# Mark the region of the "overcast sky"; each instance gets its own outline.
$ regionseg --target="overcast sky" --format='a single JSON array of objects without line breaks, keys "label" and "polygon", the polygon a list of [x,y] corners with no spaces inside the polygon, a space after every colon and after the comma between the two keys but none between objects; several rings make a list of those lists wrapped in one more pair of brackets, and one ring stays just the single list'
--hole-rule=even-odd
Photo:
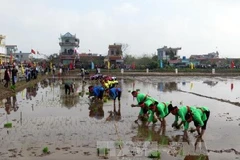
[{"label": "overcast sky", "polygon": [[115,42],[120,43],[129,43],[129,53],[133,55],[138,55],[155,53],[157,48],[163,47],[165,45],[171,47],[183,47],[179,54],[181,56],[189,56],[192,54],[204,54],[218,50],[221,57],[239,57],[240,49],[239,45],[240,41],[240,0],[127,0],[29,0],[0,0],[0,13],[1,17],[0,24],[0,34],[7,35],[6,44],[17,44],[19,51],[28,52],[32,48],[46,54],[58,53],[60,49],[58,42],[59,35],[68,32],[76,34],[80,41],[80,45],[79,52],[88,52],[89,48],[93,52],[105,55],[108,49],[108,45]]}]

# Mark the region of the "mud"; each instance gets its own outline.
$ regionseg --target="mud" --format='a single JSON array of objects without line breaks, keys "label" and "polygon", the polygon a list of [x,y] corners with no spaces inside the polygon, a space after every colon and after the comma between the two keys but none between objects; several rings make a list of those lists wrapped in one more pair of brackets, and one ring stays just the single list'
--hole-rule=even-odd
[{"label": "mud", "polygon": [[[239,102],[239,83],[240,79],[237,77],[230,78],[218,77],[214,78],[184,77],[126,77],[123,79],[119,78],[119,85],[122,89],[122,97],[120,103],[116,102],[116,107],[113,106],[113,101],[91,103],[86,94],[88,85],[92,84],[97,82],[89,82],[85,86],[79,79],[74,79],[76,86],[76,90],[82,93],[71,96],[65,96],[63,85],[65,79],[46,79],[35,85],[30,86],[19,92],[15,96],[4,99],[0,104],[0,159],[52,159],[87,159],[91,160],[100,159],[134,159],[141,158],[147,159],[147,151],[156,150],[160,150],[162,159],[192,159],[200,158],[213,159],[239,159],[240,143],[239,131],[240,133],[239,122],[240,118],[239,114],[240,108],[228,103],[217,100],[222,99]],[[185,105],[208,106],[211,111],[211,115],[208,124],[206,132],[203,139],[195,139],[196,133],[189,133],[189,139],[184,139],[182,130],[176,130],[171,127],[174,117],[170,114],[166,119],[167,123],[166,127],[161,127],[159,121],[155,126],[144,127],[141,123],[137,124],[133,122],[137,117],[140,108],[131,108],[130,105],[137,102],[128,91],[136,89],[140,89],[141,92],[149,94],[160,101],[171,101],[176,106]],[[105,144],[113,144],[112,152],[106,155],[97,156],[97,148],[101,143],[103,148]],[[13,128],[4,128],[3,126],[6,122],[12,122]],[[50,153],[44,155],[42,151],[44,147],[48,147]],[[197,94],[191,94],[178,91],[192,92]],[[212,99],[208,97],[214,97],[217,99]],[[146,146],[147,142],[152,142]],[[231,87],[233,82],[234,88]],[[120,145],[115,146],[116,143]]]},{"label": "mud", "polygon": [[208,150],[208,152],[222,153],[224,152],[229,153],[233,152],[234,154],[239,155],[240,155],[240,152],[235,149],[231,148],[231,149],[217,150]]}]

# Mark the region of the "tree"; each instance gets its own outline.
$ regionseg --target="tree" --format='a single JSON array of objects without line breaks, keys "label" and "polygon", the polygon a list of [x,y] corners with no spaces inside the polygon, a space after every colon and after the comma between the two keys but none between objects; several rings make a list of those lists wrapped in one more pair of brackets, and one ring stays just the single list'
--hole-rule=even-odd
[{"label": "tree", "polygon": [[167,50],[167,55],[169,55],[170,60],[176,60],[177,59],[176,55],[176,51],[172,50],[174,49],[169,48],[168,52]]},{"label": "tree", "polygon": [[153,54],[152,56],[152,60],[157,61],[158,61],[158,55]]},{"label": "tree", "polygon": [[124,57],[124,62],[127,64],[131,64],[136,61],[136,58],[131,55],[126,54]]},{"label": "tree", "polygon": [[48,61],[51,61],[53,63],[57,63],[55,64],[59,63],[59,55],[56,53],[50,55],[49,56],[45,55],[44,55]]},{"label": "tree", "polygon": [[122,45],[121,50],[122,50],[122,54],[128,54],[130,46],[128,45],[130,44],[125,43],[120,44]]}]

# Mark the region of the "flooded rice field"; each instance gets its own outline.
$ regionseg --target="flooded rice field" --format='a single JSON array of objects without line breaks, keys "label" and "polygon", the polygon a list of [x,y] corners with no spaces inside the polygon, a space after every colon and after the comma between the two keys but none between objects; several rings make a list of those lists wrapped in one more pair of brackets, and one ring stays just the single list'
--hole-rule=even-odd
[{"label": "flooded rice field", "polygon": [[[161,159],[186,160],[193,160],[198,159],[213,160],[240,159],[240,110],[239,106],[240,98],[240,77],[231,77],[227,78],[217,77],[211,78],[189,77],[125,77],[123,78],[119,77],[119,86],[122,90],[122,95],[120,103],[116,102],[116,106],[114,110],[112,99],[102,103],[98,101],[91,103],[88,97],[88,86],[94,82],[88,82],[84,85],[81,80],[74,80],[76,85],[77,95],[65,96],[63,85],[64,79],[47,79],[16,94],[16,96],[6,98],[0,101],[0,160],[17,159],[25,160],[52,159],[87,159],[91,160],[100,159],[150,159],[146,153],[158,149],[161,153]],[[175,118],[171,113],[166,119],[166,127],[161,127],[159,121],[154,125],[147,127],[134,123],[139,113],[139,108],[132,108],[131,105],[137,103],[129,91],[135,90],[140,88],[140,92],[148,94],[161,102],[171,102],[175,106],[187,105],[190,106],[207,106],[211,110],[211,114],[207,127],[206,132],[201,140],[195,138],[196,133],[188,133],[189,139],[187,140],[183,139],[183,130],[174,130],[171,126]],[[106,148],[110,148],[109,154],[97,154],[97,148]],[[12,127],[6,128],[6,123],[11,123]],[[45,147],[47,153],[42,153]],[[191,122],[190,126],[194,126]]]}]

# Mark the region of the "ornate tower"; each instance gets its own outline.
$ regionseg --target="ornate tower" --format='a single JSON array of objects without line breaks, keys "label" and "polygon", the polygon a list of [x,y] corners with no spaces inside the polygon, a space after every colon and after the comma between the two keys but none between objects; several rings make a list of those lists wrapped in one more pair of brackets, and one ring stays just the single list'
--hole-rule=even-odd
[{"label": "ornate tower", "polygon": [[60,36],[59,40],[61,41],[59,43],[60,47],[60,53],[59,58],[60,56],[60,62],[64,65],[71,65],[75,66],[75,61],[77,57],[78,53],[77,52],[79,51],[77,51],[79,47],[79,39],[75,36],[77,35],[72,35],[72,34],[68,32],[65,34]]}]

